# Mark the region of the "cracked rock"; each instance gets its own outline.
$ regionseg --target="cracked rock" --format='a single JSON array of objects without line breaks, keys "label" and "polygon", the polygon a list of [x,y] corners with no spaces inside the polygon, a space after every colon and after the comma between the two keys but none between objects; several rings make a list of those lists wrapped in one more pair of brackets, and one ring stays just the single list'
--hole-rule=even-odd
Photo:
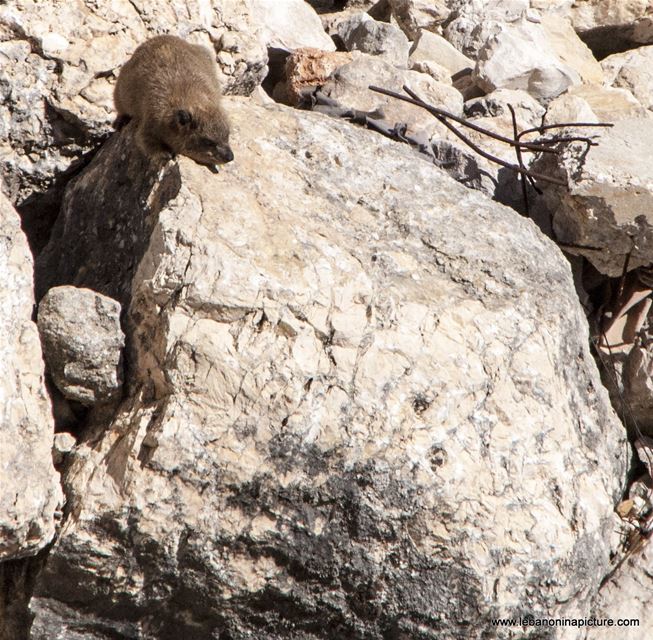
[{"label": "cracked rock", "polygon": [[[110,141],[66,194],[66,206],[89,217],[86,228],[103,224],[102,197],[114,194],[115,222],[140,230],[140,249],[109,235],[106,253],[131,266],[115,273],[126,307],[130,368],[129,393],[108,424],[87,424],[96,436],[78,444],[67,456],[64,480],[74,509],[35,586],[33,638],[117,636],[134,637],[145,627],[153,638],[260,640],[405,637],[450,640],[467,636],[472,618],[478,634],[493,634],[492,617],[520,615],[527,592],[530,613],[550,617],[589,615],[613,545],[613,505],[622,493],[628,460],[624,430],[612,411],[588,348],[587,326],[575,294],[568,263],[530,220],[455,182],[408,147],[319,114],[227,98],[237,160],[214,173],[184,157],[159,169],[167,191],[154,182],[124,182],[120,168],[134,152],[128,127]],[[88,269],[82,227],[61,223],[50,249],[78,244],[80,250],[52,263],[55,279],[102,282],[105,273]]]},{"label": "cracked rock", "polygon": [[48,371],[55,385],[67,399],[90,405],[110,400],[120,393],[123,381],[122,368],[122,350],[124,346],[124,335],[120,326],[120,305],[117,301],[90,290],[68,286],[51,288],[38,305],[38,326]]}]

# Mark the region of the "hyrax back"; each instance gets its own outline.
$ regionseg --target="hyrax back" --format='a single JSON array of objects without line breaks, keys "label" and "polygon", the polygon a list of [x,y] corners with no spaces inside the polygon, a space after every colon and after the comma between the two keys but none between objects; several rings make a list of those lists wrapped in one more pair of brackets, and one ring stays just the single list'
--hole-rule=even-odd
[{"label": "hyrax back", "polygon": [[204,164],[218,164],[231,161],[234,157],[229,144],[229,123],[220,103],[220,91],[214,58],[207,48],[188,43],[178,37],[165,35],[152,38],[138,47],[128,62],[122,67],[114,92],[115,105],[118,112],[117,124],[133,119],[136,130],[136,142],[147,155],[182,154]]}]

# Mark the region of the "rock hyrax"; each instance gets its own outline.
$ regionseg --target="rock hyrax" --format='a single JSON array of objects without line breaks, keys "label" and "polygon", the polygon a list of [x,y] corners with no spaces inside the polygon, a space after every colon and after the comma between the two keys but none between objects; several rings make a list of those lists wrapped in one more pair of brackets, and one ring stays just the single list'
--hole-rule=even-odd
[{"label": "rock hyrax", "polygon": [[214,57],[207,48],[189,43],[175,36],[164,35],[152,38],[138,47],[130,59],[121,69],[114,93],[115,106],[118,112],[116,127],[120,128],[130,120],[134,120],[136,143],[147,155],[182,154],[200,163],[210,165],[226,163],[234,159],[229,143],[229,122],[220,104],[220,92]]}]

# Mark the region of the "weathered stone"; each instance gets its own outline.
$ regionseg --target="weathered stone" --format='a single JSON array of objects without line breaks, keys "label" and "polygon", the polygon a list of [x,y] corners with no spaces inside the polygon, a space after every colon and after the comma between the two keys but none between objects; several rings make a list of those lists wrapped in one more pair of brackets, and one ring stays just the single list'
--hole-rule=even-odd
[{"label": "weathered stone", "polygon": [[[135,619],[153,637],[246,639],[392,637],[455,639],[468,634],[471,619],[477,633],[495,634],[491,618],[523,614],[525,592],[533,616],[587,616],[609,561],[614,501],[621,495],[627,460],[624,432],[608,404],[588,348],[587,329],[564,258],[529,220],[455,183],[404,145],[322,115],[228,99],[236,159],[215,175],[185,158],[162,169],[178,176],[157,209],[125,204],[152,201],[142,189],[113,203],[116,219],[145,235],[147,247],[128,281],[132,390],[110,426],[88,424],[95,436],[74,448],[64,477],[74,517],[70,517],[37,585],[35,640],[55,637],[75,624],[75,634],[136,635]],[[82,213],[101,222],[103,194],[121,191],[119,166],[132,151],[129,126],[102,150],[67,195],[67,207],[86,202]],[[64,274],[75,281],[86,268],[87,255],[71,252]],[[58,240],[63,248],[83,239],[84,229],[70,224]],[[109,249],[131,262],[133,250],[109,236]],[[85,188],[93,178],[97,195]]]},{"label": "weathered stone", "polygon": [[510,24],[500,24],[493,31],[479,52],[474,75],[476,83],[487,92],[500,88],[517,89],[525,90],[540,102],[545,102],[564,92],[570,85],[581,83],[581,77],[570,65],[563,62],[553,49],[548,35],[540,25],[525,21]]},{"label": "weathered stone", "polygon": [[38,312],[38,327],[48,371],[54,383],[66,398],[88,405],[110,400],[120,393],[123,381],[122,368],[122,350],[124,346],[124,335],[120,326],[120,304],[114,300],[88,289],[66,286],[51,288],[40,302]]},{"label": "weathered stone", "polygon": [[575,29],[594,52],[596,56],[600,59],[612,54],[636,47],[640,45],[653,43],[653,18],[650,0],[585,0],[581,2],[574,2],[570,10],[570,15]]},{"label": "weathered stone", "polygon": [[649,347],[645,346],[637,346],[632,349],[625,360],[623,368],[623,390],[624,400],[628,405],[629,419],[635,421],[641,430],[646,433],[653,434],[653,355]]},{"label": "weathered stone", "polygon": [[392,11],[392,15],[411,41],[418,36],[419,30],[436,31],[440,26],[450,15],[450,10],[447,4],[446,0],[388,0]]},{"label": "weathered stone", "polygon": [[[630,548],[631,555],[619,567],[615,567],[614,573],[601,589],[597,601],[595,614],[597,618],[607,618],[628,620],[630,624],[621,626],[619,633],[620,640],[638,640],[649,635],[653,625],[653,616],[650,605],[653,589],[650,583],[650,576],[653,569],[653,557],[651,544],[644,536],[642,548]],[[650,513],[651,503],[651,478],[647,473],[636,479],[629,488],[628,499],[632,501],[636,513],[646,514]],[[613,561],[614,566],[621,561],[627,551],[628,542],[636,534],[637,520],[631,524],[620,523],[622,544]],[[602,640],[612,640],[615,636],[614,629],[605,626],[596,628],[592,635]],[[647,455],[639,458],[650,469],[651,461]]]},{"label": "weathered stone", "polygon": [[349,51],[359,51],[380,57],[390,64],[401,67],[406,67],[410,48],[410,44],[406,36],[399,28],[394,25],[374,20],[364,13],[359,13],[338,25],[337,32],[345,49]]},{"label": "weathered stone", "polygon": [[603,60],[601,64],[608,84],[614,87],[624,88],[631,92],[640,104],[649,110],[653,112],[653,46],[646,46],[624,53],[612,55]]},{"label": "weathered stone", "polygon": [[373,112],[393,125],[397,123],[408,124],[408,133],[424,135],[426,140],[436,132],[441,132],[444,128],[436,119],[425,110],[369,90],[369,85],[377,85],[390,90],[401,92],[403,85],[407,85],[423,99],[457,115],[462,115],[462,95],[450,85],[437,82],[429,75],[412,71],[398,69],[377,58],[363,54],[355,54],[354,59],[350,64],[340,67],[324,85],[323,92],[344,106],[368,112]]},{"label": "weathered stone", "polygon": [[603,70],[588,47],[578,36],[569,21],[562,19],[556,15],[543,15],[540,20],[541,25],[548,41],[547,49],[557,56],[562,63],[576,72],[583,83],[590,83],[601,84],[603,80]]},{"label": "weathered stone", "polygon": [[443,38],[436,34],[424,30],[420,30],[410,50],[409,64],[411,69],[421,70],[420,66],[426,64],[437,64],[446,67],[452,76],[465,70],[474,68],[474,62],[462,54]]},{"label": "weathered stone", "polygon": [[323,85],[332,73],[340,67],[352,61],[352,56],[347,52],[326,52],[315,49],[298,49],[289,56],[286,62],[286,81],[284,87],[286,98],[285,102],[294,106],[298,106],[304,103],[306,94]]},{"label": "weathered stone", "polygon": [[53,461],[55,465],[61,464],[67,454],[71,452],[76,443],[76,438],[70,433],[63,432],[55,434],[53,444]]},{"label": "weathered stone", "polygon": [[325,32],[319,17],[313,8],[303,0],[246,0],[245,4],[251,9],[253,22],[261,28],[267,46],[283,48],[291,50],[304,47],[316,48],[331,51],[336,50],[333,42]]},{"label": "weathered stone", "polygon": [[[438,82],[453,85],[453,83],[450,70],[443,66],[435,62],[429,60],[413,61],[409,60],[409,69],[413,71],[426,74],[430,76]],[[463,92],[458,89],[464,97]]]},{"label": "weathered stone", "polygon": [[488,37],[502,25],[516,22],[522,20],[528,11],[528,0],[460,0],[455,6],[455,12],[452,20],[448,21],[444,33],[445,37],[453,46],[471,59],[476,60]]},{"label": "weathered stone", "polygon": [[617,88],[595,85],[581,85],[570,88],[566,95],[583,99],[602,122],[615,122],[619,120],[650,117],[651,113],[635,98],[631,92],[624,88]]},{"label": "weathered stone", "polygon": [[[612,276],[621,276],[627,255],[630,268],[648,265],[653,262],[653,165],[643,159],[649,157],[653,142],[653,121],[646,119],[628,119],[615,122],[614,127],[591,131],[599,145],[588,149],[586,143],[568,143],[557,158],[543,157],[537,163],[539,170],[545,173],[555,172],[568,183],[567,189],[543,184],[553,219],[553,224],[557,239],[564,244],[573,246],[572,252],[583,255],[602,273]],[[588,135],[588,130],[581,130],[580,135]]]},{"label": "weathered stone", "polygon": [[[63,501],[58,475],[53,468],[51,450],[54,426],[44,384],[43,364],[37,329],[31,319],[34,301],[32,275],[32,260],[15,211],[4,195],[0,191],[0,215],[2,234],[0,241],[0,273],[2,285],[0,292],[0,562],[13,559],[34,555],[51,541],[55,533],[55,514]],[[0,584],[0,637],[5,631],[4,605],[7,597],[4,584]]]},{"label": "weathered stone", "polygon": [[550,102],[546,109],[545,124],[567,123],[576,122],[595,123],[599,123],[599,118],[592,109],[588,101],[579,96],[573,95],[567,92],[556,98]]}]

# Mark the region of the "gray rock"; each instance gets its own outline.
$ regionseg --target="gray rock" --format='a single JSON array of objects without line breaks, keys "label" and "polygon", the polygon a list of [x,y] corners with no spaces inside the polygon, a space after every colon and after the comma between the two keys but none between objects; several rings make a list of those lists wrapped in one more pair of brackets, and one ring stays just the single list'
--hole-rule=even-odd
[{"label": "gray rock", "polygon": [[[483,117],[493,118],[499,116],[511,117],[508,105],[512,106],[523,128],[528,128],[540,125],[546,110],[527,92],[518,90],[498,89],[484,96],[467,101],[464,106],[465,116],[474,118]],[[504,134],[512,137],[512,133],[505,130]]]},{"label": "gray rock", "polygon": [[647,0],[635,0],[631,2],[625,2],[621,0],[586,0],[582,2],[574,2],[570,10],[570,15],[575,29],[600,59],[608,55],[647,44],[653,43],[653,17],[651,13],[651,3]]},{"label": "gray rock", "polygon": [[460,73],[467,69],[471,70],[474,66],[474,62],[455,49],[452,45],[439,35],[424,30],[420,30],[411,48],[409,61],[411,68],[420,71],[422,65],[437,64],[446,67],[452,76]]},{"label": "gray rock", "polygon": [[379,118],[385,119],[392,126],[399,122],[408,125],[408,134],[422,134],[427,141],[436,132],[442,132],[445,128],[425,110],[386,96],[370,91],[369,86],[376,85],[401,93],[403,85],[407,85],[425,100],[457,115],[461,115],[463,102],[461,94],[450,85],[438,82],[429,75],[397,68],[376,57],[354,52],[354,58],[352,62],[339,68],[323,86],[322,91],[328,96],[344,106],[367,112],[376,112]]},{"label": "gray rock", "polygon": [[89,406],[115,398],[122,390],[122,350],[124,346],[124,335],[120,327],[120,304],[112,299],[90,290],[68,286],[51,288],[39,303],[38,316],[38,325],[48,371],[54,383],[66,398]]},{"label": "gray rock", "polygon": [[[617,120],[612,128],[589,131],[599,144],[588,151],[585,143],[568,143],[559,158],[553,157],[542,158],[536,163],[539,170],[549,173],[555,172],[567,182],[568,188],[544,185],[548,205],[553,217],[553,227],[559,242],[572,246],[569,251],[585,256],[601,273],[616,277],[621,276],[627,255],[630,268],[649,265],[653,260],[653,166],[642,159],[649,157],[653,142],[653,121],[646,119]],[[587,129],[575,133],[588,135]]]},{"label": "gray rock", "polygon": [[55,434],[53,444],[53,461],[56,466],[64,460],[65,456],[71,452],[76,443],[76,438],[70,433],[63,432]]},{"label": "gray rock", "polygon": [[[612,508],[622,491],[628,459],[624,431],[610,407],[588,348],[587,328],[564,257],[528,220],[455,182],[405,146],[323,115],[230,99],[236,160],[215,174],[185,158],[161,169],[178,177],[154,210],[145,192],[114,200],[115,218],[144,234],[145,252],[137,259],[127,287],[132,395],[123,402],[110,426],[89,424],[96,435],[70,453],[65,480],[73,512],[36,585],[35,628],[51,639],[76,624],[88,636],[132,634],[134,619],[153,637],[258,639],[360,637],[460,638],[468,634],[471,619],[477,634],[495,634],[492,617],[520,615],[527,593],[529,613],[549,617],[589,615],[614,544]],[[69,188],[65,204],[102,224],[102,194],[120,191],[120,167],[132,151],[128,127],[87,168],[97,190],[89,190],[86,174]],[[84,253],[75,252],[55,278],[94,279]],[[84,227],[68,225],[52,240],[63,249],[76,241],[83,247]],[[106,251],[131,262],[134,250],[110,235]]]},{"label": "gray rock", "polygon": [[450,15],[450,10],[447,4],[446,0],[388,0],[392,11],[392,15],[400,26],[411,40],[417,37],[420,29],[431,31],[437,30],[440,26]]},{"label": "gray rock", "polygon": [[337,32],[346,50],[351,51],[355,50],[378,56],[387,62],[399,67],[407,67],[410,44],[407,38],[399,28],[391,24],[377,21],[370,18],[368,14],[360,13],[337,25]]},{"label": "gray rock", "polygon": [[292,50],[303,47],[311,47],[331,51],[336,50],[333,42],[325,32],[319,17],[313,8],[303,0],[250,0],[234,2],[232,10],[238,11],[238,4],[244,5],[245,11],[250,14],[248,19],[251,24],[261,31],[266,46]]},{"label": "gray rock", "polygon": [[[0,191],[0,280],[2,284],[0,292],[0,567],[2,562],[35,555],[52,541],[55,531],[55,513],[63,502],[59,479],[52,463],[51,449],[54,426],[44,383],[42,355],[36,326],[31,320],[33,305],[32,259],[20,227],[18,214]],[[4,574],[0,568],[0,637],[7,632],[3,611],[6,603],[11,601],[6,590],[12,578],[12,573]]]},{"label": "gray rock", "polygon": [[646,46],[628,52],[612,55],[603,60],[601,64],[606,77],[607,83],[614,87],[624,88],[631,92],[641,105],[653,113],[653,46]]},{"label": "gray rock", "polygon": [[486,93],[500,88],[525,90],[540,102],[546,102],[562,93],[571,86],[581,82],[580,74],[556,54],[546,33],[542,26],[525,20],[509,24],[499,24],[490,33],[479,51],[474,74],[475,81]]},{"label": "gray rock", "polygon": [[0,638],[11,640],[25,637],[25,628],[29,621],[27,605],[35,572],[33,558],[53,540],[64,499],[59,482],[59,476],[52,463],[52,439],[54,426],[44,382],[43,363],[37,329],[31,319],[34,300],[32,274],[32,259],[15,210],[0,191],[0,369]]}]

